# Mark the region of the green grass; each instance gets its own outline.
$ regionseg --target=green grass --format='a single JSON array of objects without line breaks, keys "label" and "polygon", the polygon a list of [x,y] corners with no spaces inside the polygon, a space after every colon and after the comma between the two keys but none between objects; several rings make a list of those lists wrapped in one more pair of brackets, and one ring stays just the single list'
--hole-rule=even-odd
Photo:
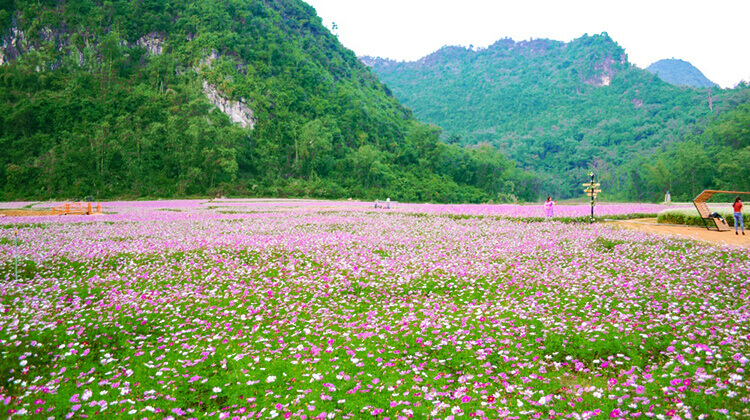
[{"label": "green grass", "polygon": [[23,242],[19,240],[14,240],[14,238],[10,237],[11,238],[4,237],[0,237],[0,245],[11,245],[11,246],[15,245],[19,245]]},{"label": "green grass", "polygon": [[21,230],[19,229],[35,228],[39,228],[43,229],[46,228],[46,225],[42,223],[12,223],[10,224],[0,225],[0,229],[5,229],[7,230],[12,229],[16,229]]}]

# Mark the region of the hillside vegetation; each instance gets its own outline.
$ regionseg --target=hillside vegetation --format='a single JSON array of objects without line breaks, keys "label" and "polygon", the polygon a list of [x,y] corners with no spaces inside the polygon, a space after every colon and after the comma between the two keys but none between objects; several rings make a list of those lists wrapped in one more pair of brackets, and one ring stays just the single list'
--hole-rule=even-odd
[{"label": "hillside vegetation", "polygon": [[[630,64],[623,49],[605,33],[579,38],[569,43],[543,39],[519,42],[504,38],[485,49],[476,50],[460,47],[445,47],[415,62],[398,62],[381,58],[363,57],[399,100],[413,111],[420,120],[444,128],[444,141],[462,144],[493,144],[533,175],[534,182],[525,184],[537,196],[575,197],[582,195],[581,184],[592,169],[603,183],[605,198],[627,200],[658,200],[667,189],[685,181],[677,173],[695,171],[696,159],[707,158],[698,167],[713,171],[714,176],[696,181],[688,188],[680,189],[677,197],[695,195],[697,189],[719,185],[741,186],[744,181],[728,175],[718,180],[719,166],[714,154],[704,155],[702,135],[708,124],[716,121],[748,99],[747,85],[732,90],[688,88],[667,84],[654,75]],[[670,167],[669,181],[653,179],[661,164]],[[726,145],[722,136],[712,135],[713,142],[722,150]],[[689,138],[700,144],[694,152],[687,152]]]},{"label": "hillside vegetation", "polygon": [[[648,159],[638,159],[642,164],[641,175],[645,181],[645,189],[661,191],[668,190],[672,192],[673,199],[682,200],[690,200],[704,189],[715,189],[750,192],[750,90],[746,86],[741,93],[743,102],[712,120],[705,129],[696,134],[688,134],[683,142],[671,144],[662,151]],[[721,198],[730,202],[734,199],[733,195]],[[744,195],[742,201],[749,201],[750,197]]]},{"label": "hillside vegetation", "polygon": [[0,55],[0,189],[4,199],[147,197],[223,195],[383,198],[412,201],[469,202],[512,199],[526,179],[503,154],[488,146],[468,147],[439,143],[439,129],[420,124],[359,60],[322,25],[313,8],[298,0],[113,0],[3,0],[0,4],[0,27],[3,35]]}]

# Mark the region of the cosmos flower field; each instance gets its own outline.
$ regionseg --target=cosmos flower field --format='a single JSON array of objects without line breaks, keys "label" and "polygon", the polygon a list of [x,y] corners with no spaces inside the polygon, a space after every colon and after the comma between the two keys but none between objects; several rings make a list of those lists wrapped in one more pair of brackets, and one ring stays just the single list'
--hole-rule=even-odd
[{"label": "cosmos flower field", "polygon": [[[634,418],[685,419],[750,417],[750,383],[747,378],[750,349],[750,251],[622,230],[605,223],[564,223],[558,220],[537,221],[541,206],[455,206],[399,205],[388,211],[360,203],[224,200],[103,203],[104,216],[5,217],[0,219],[0,403],[3,418],[161,418],[278,419]],[[614,205],[596,208],[605,215],[654,214],[663,208],[651,205]],[[588,206],[557,206],[557,215],[586,216]]]}]

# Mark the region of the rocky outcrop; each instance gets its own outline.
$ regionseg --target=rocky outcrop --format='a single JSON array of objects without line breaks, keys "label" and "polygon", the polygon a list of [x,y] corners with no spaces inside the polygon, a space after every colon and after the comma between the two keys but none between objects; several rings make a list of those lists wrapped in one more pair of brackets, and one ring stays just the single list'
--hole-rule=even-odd
[{"label": "rocky outcrop", "polygon": [[[215,86],[203,81],[203,90],[210,102],[229,117],[232,122],[244,128],[249,127],[253,129],[256,123],[253,111],[242,98],[235,100],[226,97]],[[7,36],[3,38],[0,47],[0,66],[16,59],[33,48],[27,41],[24,33],[14,26]],[[150,56],[157,56],[164,53],[165,37],[159,33],[153,32],[138,39],[134,45],[124,42],[120,45],[126,48],[132,48],[136,46],[145,49]],[[213,50],[203,59],[194,70],[200,73],[203,67],[211,68],[216,60],[220,58],[217,51]],[[42,39],[55,39],[56,34],[48,29],[41,33]],[[79,65],[83,65],[84,57],[81,51],[72,51],[77,54]]]},{"label": "rocky outcrop", "polygon": [[164,42],[162,38],[159,34],[153,32],[138,39],[136,43],[139,47],[146,49],[149,55],[156,56],[163,54],[163,46]]},{"label": "rocky outcrop", "polygon": [[232,122],[239,125],[244,128],[248,127],[252,130],[257,122],[252,111],[242,98],[235,101],[227,98],[214,86],[205,81],[203,83],[203,90],[209,100],[213,104],[229,117]]},{"label": "rocky outcrop", "polygon": [[[76,54],[79,65],[83,65],[84,55],[74,46],[71,47],[68,34],[60,30],[55,30],[46,27],[41,29],[36,35],[36,37],[31,37],[35,41],[30,41],[24,32],[14,26],[9,31],[7,35],[1,39],[0,48],[0,65],[4,65],[37,48],[41,48],[41,43],[48,42],[54,42],[56,48],[61,51],[65,51],[71,54]],[[138,47],[143,48],[147,51],[147,55],[156,56],[163,54],[164,48],[164,37],[156,32],[153,32],[140,38],[133,44],[123,41],[119,44],[123,48],[131,48]],[[93,44],[95,48],[98,44]]]},{"label": "rocky outcrop", "polygon": [[209,69],[213,67],[214,62],[218,61],[220,57],[218,53],[215,49],[210,51],[211,53],[203,57],[198,63],[195,69],[200,73],[204,67]]},{"label": "rocky outcrop", "polygon": [[[253,129],[257,121],[252,110],[247,104],[244,99],[232,100],[228,98],[215,86],[203,80],[203,91],[211,103],[228,116],[232,122],[239,125],[243,128],[250,127],[248,128]],[[217,50],[212,50],[198,62],[194,69],[199,74],[213,67],[214,63],[221,58]]]},{"label": "rocky outcrop", "polygon": [[617,73],[618,66],[619,68],[626,64],[626,57],[620,57],[619,66],[617,60],[611,57],[607,57],[594,65],[595,76],[594,76],[583,82],[589,85],[600,87],[610,85],[613,78]]},{"label": "rocky outcrop", "polygon": [[7,36],[2,39],[2,45],[0,45],[0,65],[3,65],[15,59],[26,51],[27,46],[23,32],[16,27],[12,27]]}]

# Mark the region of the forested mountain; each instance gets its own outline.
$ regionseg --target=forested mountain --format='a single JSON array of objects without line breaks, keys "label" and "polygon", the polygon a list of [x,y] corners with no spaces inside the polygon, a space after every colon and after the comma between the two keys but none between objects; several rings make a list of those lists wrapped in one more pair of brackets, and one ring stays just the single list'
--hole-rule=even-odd
[{"label": "forested mountain", "polygon": [[685,141],[672,144],[656,155],[647,160],[639,160],[643,165],[642,176],[645,182],[645,189],[662,191],[671,190],[673,198],[680,200],[690,200],[704,189],[714,189],[740,191],[750,191],[750,90],[745,85],[739,105],[720,115],[709,123],[704,131],[686,136]]},{"label": "forested mountain", "polygon": [[660,79],[668,83],[679,86],[687,86],[701,88],[709,88],[719,86],[711,81],[698,69],[689,62],[677,59],[664,59],[653,63],[645,69],[651,73],[658,75]]},{"label": "forested mountain", "polygon": [[0,189],[5,199],[148,197],[170,197],[194,195],[224,195],[386,198],[414,201],[481,201],[511,199],[526,179],[503,154],[488,146],[465,147],[439,143],[439,129],[418,123],[369,70],[326,29],[312,7],[298,0],[0,0]]},{"label": "forested mountain", "polygon": [[[532,172],[535,182],[524,184],[537,197],[551,195],[574,197],[582,195],[581,182],[586,180],[588,171],[594,170],[603,183],[605,197],[612,199],[637,200],[656,200],[664,195],[668,186],[664,182],[655,183],[648,168],[660,159],[668,159],[662,152],[674,150],[689,138],[698,138],[709,123],[748,99],[746,85],[730,90],[712,88],[700,89],[670,85],[652,74],[630,64],[623,49],[604,33],[591,36],[585,35],[569,43],[541,39],[521,42],[503,39],[485,49],[476,50],[460,47],[445,47],[415,62],[398,62],[381,58],[361,57],[400,99],[420,120],[444,128],[444,141],[461,144],[491,144],[499,148],[521,167]],[[709,181],[695,187],[715,185],[719,182]]]}]

